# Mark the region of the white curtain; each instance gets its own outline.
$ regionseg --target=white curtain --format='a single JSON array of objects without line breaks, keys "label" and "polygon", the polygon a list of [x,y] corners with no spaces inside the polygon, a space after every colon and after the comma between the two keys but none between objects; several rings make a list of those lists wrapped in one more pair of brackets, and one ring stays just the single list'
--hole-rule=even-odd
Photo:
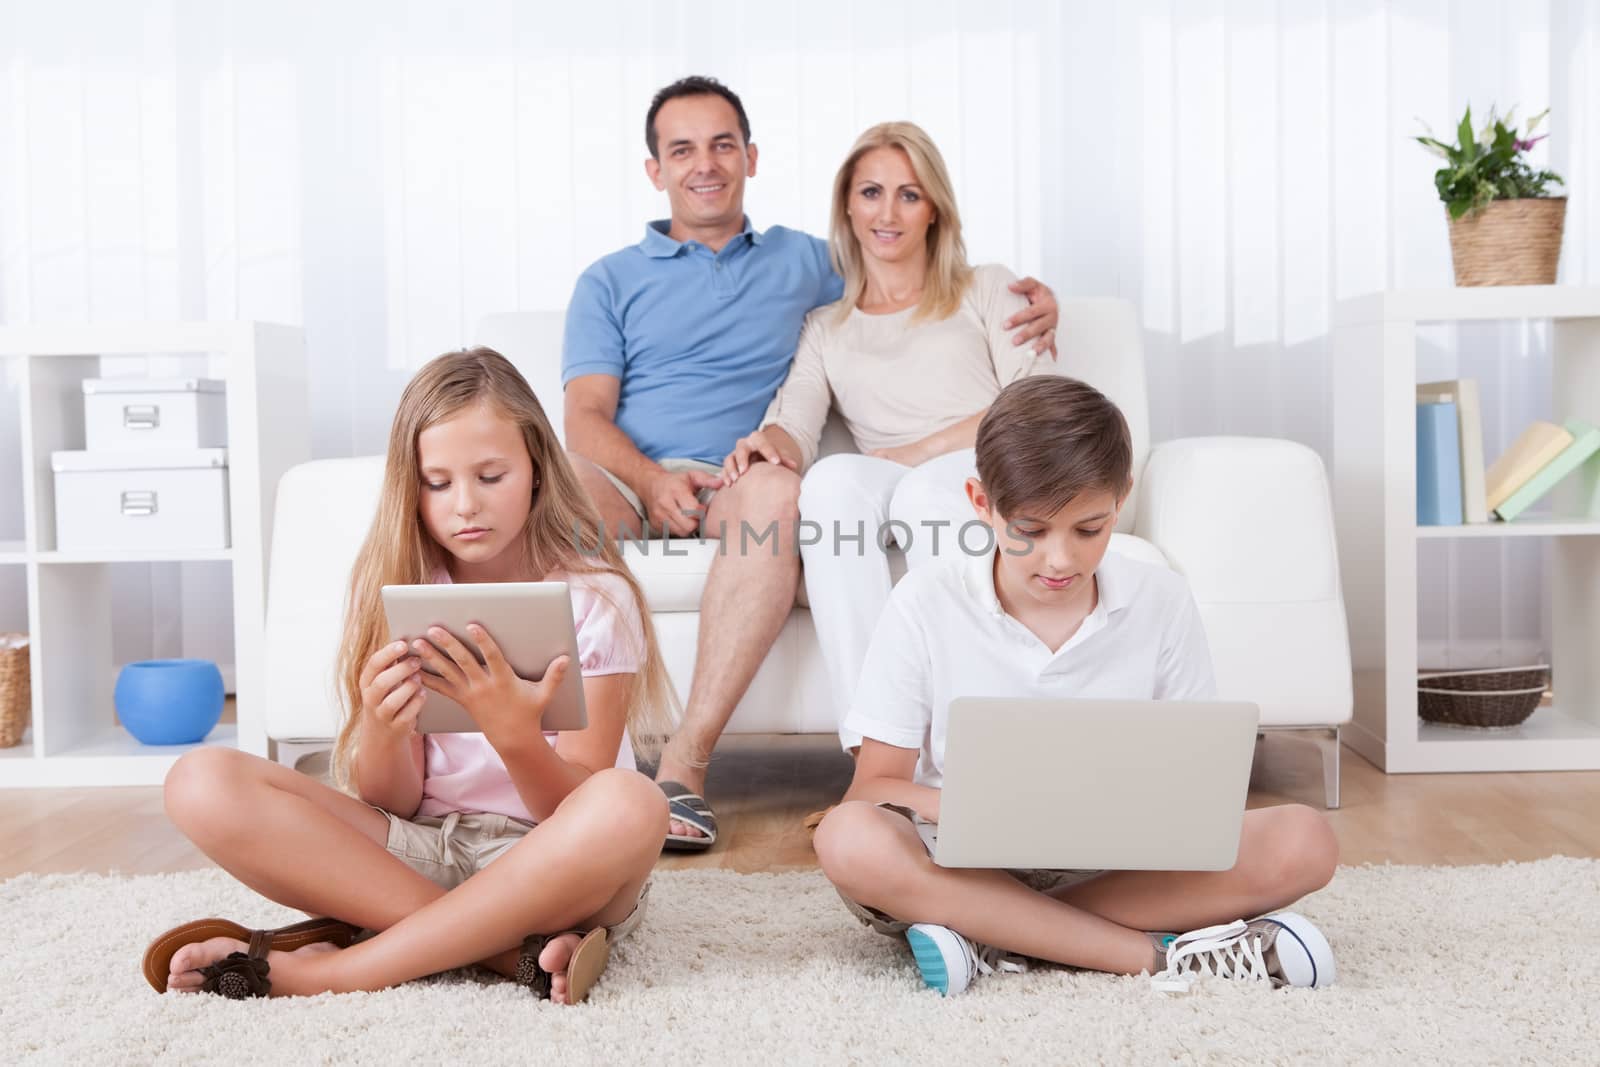
[{"label": "white curtain", "polygon": [[[1228,433],[1286,436],[1331,453],[1329,313],[1337,300],[1382,287],[1451,284],[1446,228],[1430,182],[1434,160],[1409,139],[1423,121],[1448,130],[1466,105],[1554,109],[1538,157],[1568,178],[1570,197],[1561,281],[1600,283],[1600,3],[1496,0],[1094,2],[853,0],[717,7],[636,0],[590,5],[286,0],[0,1],[0,322],[240,317],[303,323],[308,331],[317,455],[377,452],[409,367],[467,340],[485,312],[561,307],[579,270],[667,211],[643,175],[642,117],[653,90],[684,73],[714,73],[743,94],[762,156],[747,199],[753,221],[824,231],[830,175],[857,132],[875,121],[908,116],[933,134],[953,169],[972,256],[1044,278],[1062,295],[1117,295],[1135,300],[1145,323],[1154,437]],[[1424,544],[1424,658],[1490,662],[1535,653],[1546,638],[1540,545],[1527,541]],[[1541,412],[1549,374],[1545,331],[1493,326],[1433,334],[1421,354],[1425,377],[1481,377],[1491,455]],[[126,576],[119,656],[182,640],[170,566]],[[0,404],[0,541],[21,538],[14,381]],[[0,566],[0,626],[22,617],[20,568]],[[185,585],[208,589],[216,575],[184,569]]]}]

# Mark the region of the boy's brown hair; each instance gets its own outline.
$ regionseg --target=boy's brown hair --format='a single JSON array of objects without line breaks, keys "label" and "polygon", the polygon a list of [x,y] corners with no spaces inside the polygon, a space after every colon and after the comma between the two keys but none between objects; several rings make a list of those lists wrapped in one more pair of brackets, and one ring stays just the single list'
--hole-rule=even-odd
[{"label": "boy's brown hair", "polygon": [[1029,511],[1051,516],[1083,491],[1107,490],[1120,500],[1131,483],[1132,447],[1129,428],[1119,408],[1099,391],[1079,380],[1051,374],[1023,378],[1003,388],[980,422],[975,445],[978,476],[995,512],[1007,518]]}]

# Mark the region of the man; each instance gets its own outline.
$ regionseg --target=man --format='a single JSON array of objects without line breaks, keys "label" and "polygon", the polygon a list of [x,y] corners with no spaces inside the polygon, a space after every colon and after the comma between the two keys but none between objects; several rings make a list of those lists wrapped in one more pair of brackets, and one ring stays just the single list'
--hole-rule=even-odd
[{"label": "man", "polygon": [[[627,537],[660,529],[673,536],[728,536],[712,566],[702,595],[696,664],[681,726],[662,754],[656,779],[673,803],[668,848],[700,851],[716,842],[716,818],[702,796],[709,755],[792,607],[800,573],[796,545],[800,475],[784,463],[758,464],[733,485],[723,489],[720,466],[738,438],[754,430],[788,371],[805,314],[842,296],[841,282],[831,269],[826,242],[780,226],[757,233],[742,210],[745,181],[756,174],[758,154],[741,101],[716,79],[691,76],[658,92],[646,116],[647,176],[670,200],[671,218],[649,224],[643,241],[598,260],[580,277],[568,310],[563,358],[567,447],[610,532]],[[1044,336],[1056,323],[1056,305],[1049,290],[1030,280],[1017,285],[1033,302],[1006,327],[1024,327],[1018,342]],[[763,539],[740,536],[747,527]]]}]

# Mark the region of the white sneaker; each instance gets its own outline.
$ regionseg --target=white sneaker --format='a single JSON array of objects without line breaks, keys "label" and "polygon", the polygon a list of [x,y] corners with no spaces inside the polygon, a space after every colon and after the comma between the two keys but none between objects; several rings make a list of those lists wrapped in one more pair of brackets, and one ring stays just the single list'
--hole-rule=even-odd
[{"label": "white sneaker", "polygon": [[1003,972],[1021,973],[1027,970],[1026,959],[1003,952],[995,947],[979,944],[942,925],[919,923],[911,926],[905,934],[924,982],[945,996],[952,996],[962,992],[979,976]]},{"label": "white sneaker", "polygon": [[1199,976],[1213,976],[1237,980],[1270,982],[1274,986],[1321,988],[1335,983],[1335,964],[1330,944],[1316,926],[1299,914],[1284,911],[1248,922],[1242,920],[1178,935],[1166,945],[1166,969],[1152,978],[1152,985],[1163,992],[1186,992]]}]

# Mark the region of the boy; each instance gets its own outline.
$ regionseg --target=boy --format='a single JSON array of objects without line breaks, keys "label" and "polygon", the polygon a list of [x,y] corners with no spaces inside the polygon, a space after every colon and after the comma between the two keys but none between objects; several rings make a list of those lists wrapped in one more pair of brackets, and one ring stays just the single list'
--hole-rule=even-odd
[{"label": "boy", "polygon": [[[1326,986],[1334,979],[1333,955],[1321,933],[1301,915],[1271,913],[1328,884],[1337,863],[1337,843],[1323,815],[1298,804],[1246,812],[1236,866],[1223,872],[1018,871],[940,868],[930,859],[938,823],[947,707],[956,696],[1214,700],[1212,666],[1197,608],[1181,575],[1106,552],[1131,484],[1131,441],[1123,415],[1106,397],[1080,381],[1039,375],[1004,388],[983,418],[976,442],[977,476],[965,486],[977,518],[993,532],[994,550],[958,562],[911,571],[898,585],[875,631],[846,728],[864,736],[851,788],[817,828],[814,844],[823,869],[857,917],[879,932],[907,938],[925,982],[947,996],[960,992],[981,974],[1025,967],[1013,954],[1119,974],[1161,973],[1167,988],[1201,972],[1295,986]],[[1151,787],[1207,772],[1203,766],[1150,767]]]}]

